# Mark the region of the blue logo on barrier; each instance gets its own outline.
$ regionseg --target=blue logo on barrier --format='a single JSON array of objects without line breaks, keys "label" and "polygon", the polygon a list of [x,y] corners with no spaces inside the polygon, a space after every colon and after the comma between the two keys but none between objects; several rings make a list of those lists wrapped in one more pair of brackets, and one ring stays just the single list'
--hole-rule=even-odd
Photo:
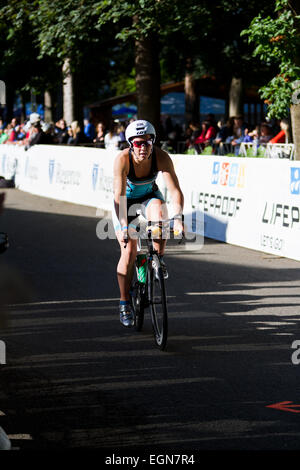
[{"label": "blue logo on barrier", "polygon": [[212,180],[212,184],[218,184],[219,179],[220,167],[220,162],[215,162],[213,163]]},{"label": "blue logo on barrier", "polygon": [[49,160],[49,179],[51,185],[53,181],[54,172],[55,160]]},{"label": "blue logo on barrier", "polygon": [[96,190],[96,187],[98,178],[98,174],[99,166],[98,164],[94,164],[93,169],[92,175],[92,179],[93,189]]},{"label": "blue logo on barrier", "polygon": [[292,195],[293,194],[300,194],[300,167],[291,167],[290,189]]},{"label": "blue logo on barrier", "polygon": [[239,171],[239,165],[236,163],[232,163],[231,166],[230,170],[229,179],[228,185],[231,187],[235,187],[236,185],[237,180]]}]

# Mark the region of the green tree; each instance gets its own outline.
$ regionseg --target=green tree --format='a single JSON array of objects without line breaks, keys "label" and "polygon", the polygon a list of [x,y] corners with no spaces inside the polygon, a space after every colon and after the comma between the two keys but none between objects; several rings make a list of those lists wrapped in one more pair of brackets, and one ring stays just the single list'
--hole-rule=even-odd
[{"label": "green tree", "polygon": [[277,69],[277,74],[264,86],[260,90],[262,97],[268,105],[268,113],[269,117],[278,118],[286,117],[290,109],[293,134],[293,140],[295,144],[296,152],[296,159],[300,159],[300,107],[299,100],[297,95],[300,87],[300,61],[299,57],[300,43],[300,0],[274,0],[274,14],[266,16],[260,14],[253,19],[250,25],[242,34],[248,36],[249,43],[254,43],[255,47],[253,55],[260,58],[260,60],[268,66],[275,64]]},{"label": "green tree", "polygon": [[[251,19],[261,6],[261,2],[257,0],[250,0],[246,2],[242,0],[219,0],[205,4],[204,22],[199,19],[194,20],[189,29],[183,28],[174,32],[170,31],[163,42],[162,55],[167,71],[179,80],[185,79],[186,83],[190,82],[192,92],[197,100],[197,95],[201,93],[201,77],[214,76],[216,86],[225,85],[231,114],[243,113],[243,94],[245,86],[262,85],[267,78],[271,77],[269,69],[262,64],[259,59],[252,57],[252,50],[245,38],[240,36],[241,30],[248,26]],[[192,109],[199,105],[198,100],[195,106],[191,95],[190,104]],[[233,93],[235,84],[238,91],[235,98]],[[271,11],[270,3],[263,8]]]},{"label": "green tree", "polygon": [[[159,129],[160,117],[160,52],[161,44],[170,41],[170,37],[180,33],[189,37],[194,36],[197,29],[197,35],[201,34],[201,26],[204,27],[206,19],[208,19],[207,8],[208,2],[204,1],[199,5],[191,0],[172,1],[168,0],[135,0],[128,2],[121,0],[104,0],[99,2],[97,9],[99,16],[98,24],[100,28],[107,24],[117,24],[119,30],[116,36],[117,40],[124,41],[127,47],[134,47],[138,116],[151,120]],[[175,61],[174,68],[177,66]]]},{"label": "green tree", "polygon": [[31,10],[35,8],[35,4],[24,0],[17,1],[13,0],[9,2],[2,0],[0,2],[0,49],[1,79],[6,82],[7,92],[7,119],[12,118],[13,108],[13,103],[16,91],[21,94],[24,103],[29,97],[29,91],[33,90],[38,94],[42,94],[45,90],[56,87],[58,83],[57,70],[58,72],[57,64],[48,58],[38,59],[39,49],[35,41],[35,36],[32,30],[30,19]]}]

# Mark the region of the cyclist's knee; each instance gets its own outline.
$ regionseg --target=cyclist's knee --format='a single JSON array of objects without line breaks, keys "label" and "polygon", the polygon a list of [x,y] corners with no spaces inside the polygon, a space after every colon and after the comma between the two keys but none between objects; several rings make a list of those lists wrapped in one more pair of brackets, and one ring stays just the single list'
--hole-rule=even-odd
[{"label": "cyclist's knee", "polygon": [[162,201],[158,199],[153,199],[149,204],[149,205],[146,210],[146,215],[148,220],[157,220],[155,221],[161,220],[167,218],[167,211],[166,204]]},{"label": "cyclist's knee", "polygon": [[122,249],[121,255],[125,261],[126,260],[129,263],[134,262],[137,252],[137,244],[133,240],[129,240],[125,248]]}]

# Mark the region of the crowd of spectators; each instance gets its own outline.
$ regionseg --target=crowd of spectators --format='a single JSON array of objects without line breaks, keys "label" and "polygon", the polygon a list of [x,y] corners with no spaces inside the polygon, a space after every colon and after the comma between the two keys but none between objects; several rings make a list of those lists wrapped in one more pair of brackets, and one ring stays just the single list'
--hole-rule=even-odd
[{"label": "crowd of spectators", "polygon": [[20,123],[15,116],[9,123],[5,123],[0,117],[0,144],[24,146],[26,150],[33,145],[38,144],[80,145],[93,146],[101,148],[121,148],[125,141],[125,125],[119,122],[113,122],[107,129],[101,121],[95,126],[91,120],[84,120],[82,127],[78,121],[73,121],[69,126],[63,118],[54,123],[47,123],[43,121],[38,113],[32,113],[24,123]]},{"label": "crowd of spectators", "polygon": [[244,121],[242,116],[238,116],[231,118],[226,122],[222,121],[216,123],[211,116],[200,124],[191,123],[186,133],[186,145],[188,149],[192,149],[198,154],[202,153],[207,146],[211,147],[211,153],[221,155],[232,154],[239,155],[241,143],[253,143],[258,147],[270,143],[287,143],[289,139],[289,127],[288,122],[285,118],[280,121],[276,120],[272,122],[263,122],[257,126],[251,127]]},{"label": "crowd of spectators", "polygon": [[[216,122],[213,114],[208,114],[201,123],[192,122],[187,126],[182,126],[177,123],[173,124],[172,119],[168,117],[162,122],[159,130],[160,140],[163,148],[173,153],[192,153],[201,154],[209,147],[209,153],[222,155],[231,154],[238,155],[241,143],[254,143],[258,146],[270,143],[284,143],[288,142],[289,129],[287,120],[271,122],[262,122],[259,126],[251,127],[244,121],[242,115],[231,118],[226,122],[222,121]],[[10,123],[5,123],[0,118],[0,144],[24,146],[26,150],[35,144],[85,145],[108,149],[121,149],[126,148],[125,129],[132,119],[128,121],[113,121],[107,128],[103,122],[94,123],[90,120],[86,119],[81,127],[78,121],[73,121],[69,126],[63,118],[54,123],[43,122],[39,114],[33,112],[27,121],[20,123],[17,118],[13,118]]]}]

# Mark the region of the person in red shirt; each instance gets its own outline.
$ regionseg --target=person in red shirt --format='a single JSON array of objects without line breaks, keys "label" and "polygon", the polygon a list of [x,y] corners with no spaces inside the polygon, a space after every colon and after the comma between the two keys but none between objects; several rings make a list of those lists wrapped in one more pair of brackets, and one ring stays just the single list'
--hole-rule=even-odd
[{"label": "person in red shirt", "polygon": [[216,135],[216,131],[215,127],[213,127],[209,121],[204,121],[202,124],[202,131],[200,135],[196,138],[194,143],[195,145],[196,150],[197,150],[199,154],[204,148],[212,142],[212,140]]},{"label": "person in red shirt", "polygon": [[280,122],[281,131],[268,142],[274,144],[279,143],[287,143],[288,141],[288,121],[284,119],[283,118]]}]

